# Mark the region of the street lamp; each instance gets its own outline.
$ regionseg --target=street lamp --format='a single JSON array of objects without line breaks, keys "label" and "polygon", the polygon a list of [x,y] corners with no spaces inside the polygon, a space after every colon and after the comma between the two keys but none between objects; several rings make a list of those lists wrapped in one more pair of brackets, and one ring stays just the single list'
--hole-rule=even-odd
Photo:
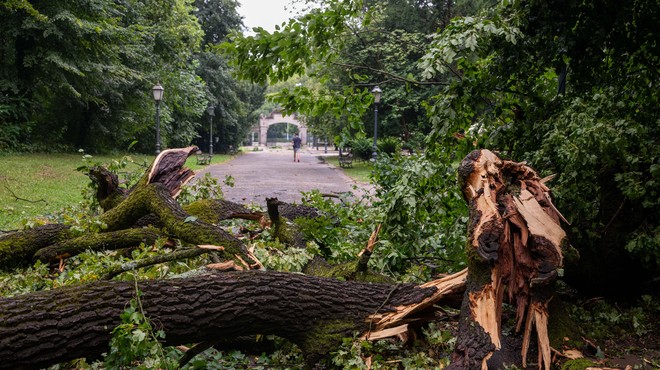
[{"label": "street lamp", "polygon": [[213,155],[213,133],[212,129],[213,119],[215,107],[210,105],[207,109],[207,111],[209,118],[210,133],[209,150],[209,155]]},{"label": "street lamp", "polygon": [[372,161],[375,162],[377,155],[377,134],[378,112],[378,107],[382,93],[382,90],[376,85],[371,92],[374,97],[374,135],[373,146]]},{"label": "street lamp", "polygon": [[161,142],[160,135],[160,123],[159,119],[160,113],[160,103],[163,97],[164,88],[158,82],[152,89],[153,96],[156,103],[156,156],[160,153]]}]

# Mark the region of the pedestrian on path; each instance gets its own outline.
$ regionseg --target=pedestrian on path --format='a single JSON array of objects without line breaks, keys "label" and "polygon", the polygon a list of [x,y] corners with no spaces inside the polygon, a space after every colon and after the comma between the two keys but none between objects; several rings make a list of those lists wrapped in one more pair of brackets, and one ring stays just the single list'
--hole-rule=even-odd
[{"label": "pedestrian on path", "polygon": [[300,154],[301,144],[301,140],[297,133],[296,133],[292,141],[294,154],[294,162],[300,162]]}]

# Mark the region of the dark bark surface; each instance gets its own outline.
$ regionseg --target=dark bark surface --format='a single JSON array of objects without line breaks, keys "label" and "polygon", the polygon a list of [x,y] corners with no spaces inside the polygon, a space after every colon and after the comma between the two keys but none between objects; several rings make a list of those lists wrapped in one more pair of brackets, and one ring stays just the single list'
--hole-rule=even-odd
[{"label": "dark bark surface", "polygon": [[[138,283],[145,314],[166,332],[166,344],[171,345],[218,340],[256,334],[274,334],[288,339],[301,346],[308,359],[313,362],[354,332],[367,330],[367,318],[374,313],[391,312],[398,306],[420,301],[433,293],[436,289],[428,288],[424,289],[411,285],[366,284],[282,273],[251,271],[226,273],[207,273],[193,278],[144,281]],[[109,281],[34,293],[0,300],[0,368],[6,369],[42,367],[82,357],[97,357],[107,351],[111,332],[120,322],[120,315],[136,293],[134,282]]]},{"label": "dark bark surface", "polygon": [[49,224],[1,236],[0,239],[0,268],[10,268],[20,264],[23,264],[31,260],[34,253],[40,249],[55,243],[65,240],[70,237],[70,226],[59,224]]}]

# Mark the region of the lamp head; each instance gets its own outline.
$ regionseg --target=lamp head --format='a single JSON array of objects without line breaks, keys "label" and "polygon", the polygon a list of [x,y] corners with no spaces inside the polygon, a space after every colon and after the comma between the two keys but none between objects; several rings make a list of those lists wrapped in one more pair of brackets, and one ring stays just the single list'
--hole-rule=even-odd
[{"label": "lamp head", "polygon": [[374,96],[374,101],[375,103],[379,103],[381,98],[382,92],[382,90],[377,86],[375,86],[371,92]]},{"label": "lamp head", "polygon": [[162,100],[163,96],[164,88],[159,84],[161,83],[157,83],[152,89],[154,100],[158,101]]}]

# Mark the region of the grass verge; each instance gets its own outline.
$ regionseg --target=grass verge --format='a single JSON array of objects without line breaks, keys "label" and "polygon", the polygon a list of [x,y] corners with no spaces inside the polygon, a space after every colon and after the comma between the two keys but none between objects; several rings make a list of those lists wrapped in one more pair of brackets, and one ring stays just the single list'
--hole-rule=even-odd
[{"label": "grass verge", "polygon": [[366,161],[358,161],[360,162],[354,160],[352,168],[342,168],[339,164],[338,156],[328,156],[324,158],[327,162],[337,167],[342,169],[345,174],[350,177],[354,180],[360,182],[366,183],[370,182],[370,176],[373,170],[373,167],[370,162]]},{"label": "grass verge", "polygon": [[[22,228],[24,220],[54,213],[68,206],[76,205],[84,200],[82,192],[89,182],[89,178],[83,173],[75,169],[89,163],[109,164],[124,157],[120,154],[105,156],[93,156],[85,161],[80,153],[70,154],[43,154],[25,153],[23,154],[0,154],[0,230],[10,230]],[[136,164],[130,163],[122,172],[145,171],[139,164],[149,165],[154,158],[152,155],[138,155],[130,156]],[[213,155],[212,164],[221,163],[230,160],[234,156],[226,155]],[[186,161],[186,166],[196,171],[205,167],[196,164],[196,159],[194,155]]]}]

